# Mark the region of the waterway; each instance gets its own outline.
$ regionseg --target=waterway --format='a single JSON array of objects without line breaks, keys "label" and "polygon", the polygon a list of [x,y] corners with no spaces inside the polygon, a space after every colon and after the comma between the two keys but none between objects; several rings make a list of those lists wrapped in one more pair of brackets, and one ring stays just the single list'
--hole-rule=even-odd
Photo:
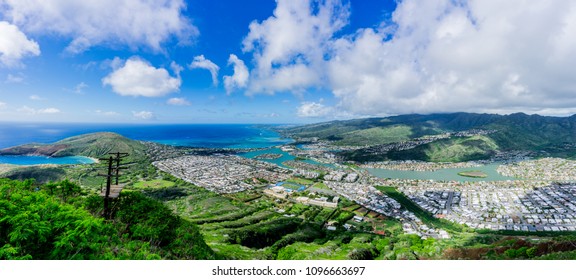
[{"label": "waterway", "polygon": [[[434,171],[409,171],[399,170],[381,169],[367,168],[366,170],[371,174],[379,178],[402,179],[433,180],[438,181],[457,181],[466,182],[489,181],[495,181],[518,180],[517,178],[504,176],[498,173],[497,170],[499,164],[490,164],[478,167],[454,168],[441,169]],[[458,175],[459,172],[472,171],[481,171],[488,176],[484,178],[475,178]]]},{"label": "waterway", "polygon": [[0,164],[26,165],[56,164],[60,165],[71,164],[90,164],[96,162],[92,159],[87,157],[80,156],[58,157],[37,156],[33,155],[24,155],[12,156],[8,155],[6,156],[0,156]]}]

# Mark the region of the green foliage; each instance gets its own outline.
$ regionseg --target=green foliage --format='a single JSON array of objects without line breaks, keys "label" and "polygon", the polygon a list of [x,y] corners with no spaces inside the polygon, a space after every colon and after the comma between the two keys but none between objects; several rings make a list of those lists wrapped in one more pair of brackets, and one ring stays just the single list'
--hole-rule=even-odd
[{"label": "green foliage", "polygon": [[499,149],[498,145],[490,138],[486,136],[472,136],[474,137],[454,138],[437,141],[418,147],[418,149],[423,149],[427,156],[426,160],[437,162],[458,162],[474,160],[487,159]]},{"label": "green foliage", "polygon": [[20,180],[33,179],[39,183],[44,183],[52,181],[57,181],[61,180],[66,177],[66,171],[61,167],[51,167],[33,166],[28,167],[18,168],[7,172],[3,177],[14,180]]},{"label": "green foliage", "polygon": [[110,229],[101,218],[95,218],[86,211],[61,202],[61,200],[44,192],[31,189],[30,181],[21,182],[2,179],[0,183],[0,244],[5,244],[0,251],[1,258],[12,259],[28,258],[41,259],[90,259],[97,258],[106,241],[106,234]]},{"label": "green foliage", "polygon": [[176,237],[174,229],[179,226],[180,219],[161,203],[155,200],[146,197],[142,194],[137,192],[123,192],[119,199],[114,205],[114,220],[118,221],[123,224],[125,228],[124,232],[129,233],[132,238],[147,241],[154,246],[162,246],[167,244]]},{"label": "green foliage", "polygon": [[574,251],[560,252],[556,252],[548,254],[535,258],[537,260],[575,260],[576,258],[576,250]]},{"label": "green foliage", "polygon": [[370,249],[364,248],[358,248],[360,249],[355,249],[348,254],[348,258],[352,260],[370,260],[374,258],[373,253]]},{"label": "green foliage", "polygon": [[212,259],[216,256],[205,243],[196,226],[176,216],[160,202],[146,197],[139,193],[131,192],[123,193],[114,205],[114,223],[107,223],[101,218],[94,216],[83,207],[79,207],[69,203],[73,197],[76,204],[82,204],[96,214],[101,214],[102,197],[90,196],[84,199],[80,196],[81,190],[79,186],[67,180],[36,186],[33,180],[19,181],[0,179],[0,255],[0,259],[158,259],[162,258],[191,259]]},{"label": "green foliage", "polygon": [[[276,255],[283,248],[291,244],[298,242],[311,242],[317,239],[322,238],[325,236],[324,232],[319,225],[317,225],[306,223],[301,226],[296,232],[288,234],[284,236],[278,241],[273,244],[270,248],[272,254]],[[278,259],[285,259],[285,256],[277,256]],[[289,254],[289,249],[287,252],[283,252],[283,254]]]},{"label": "green foliage", "polygon": [[411,128],[409,126],[401,125],[393,125],[395,126],[381,127],[376,127],[349,132],[338,135],[343,139],[336,142],[339,145],[356,145],[360,146],[367,145],[372,145],[387,144],[397,142],[405,141],[410,139],[412,134]]},{"label": "green foliage", "polygon": [[484,159],[490,157],[497,151],[523,150],[538,151],[545,151],[553,156],[575,157],[576,148],[569,144],[576,142],[576,118],[572,117],[563,118],[528,115],[520,113],[508,115],[457,113],[452,114],[406,115],[383,118],[373,118],[331,122],[288,128],[281,130],[283,134],[298,138],[306,138],[317,137],[324,140],[334,140],[336,144],[357,145],[376,145],[413,139],[427,135],[435,135],[447,132],[462,131],[474,129],[495,130],[490,135],[467,137],[455,137],[439,140],[407,150],[372,154],[363,149],[341,153],[346,159],[358,161],[372,161],[390,159],[402,160],[404,159],[438,161],[462,161]]},{"label": "green foliage", "polygon": [[301,220],[296,218],[282,217],[277,219],[249,226],[229,232],[229,242],[233,244],[240,244],[244,246],[255,248],[263,248],[271,245],[282,238],[286,234],[293,232],[297,229],[301,222]]},{"label": "green foliage", "polygon": [[347,221],[354,217],[355,215],[354,213],[345,211],[342,211],[335,219],[338,223],[342,225],[343,224]]}]

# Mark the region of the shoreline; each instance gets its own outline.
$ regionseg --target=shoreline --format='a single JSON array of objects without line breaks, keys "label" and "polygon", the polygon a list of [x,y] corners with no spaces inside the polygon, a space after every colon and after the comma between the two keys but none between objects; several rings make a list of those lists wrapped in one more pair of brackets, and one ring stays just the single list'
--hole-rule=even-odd
[{"label": "shoreline", "polygon": [[[22,159],[24,160],[34,158],[40,159],[44,159],[48,162],[33,163],[29,163],[25,162],[24,163],[4,162],[0,162],[0,166],[2,165],[17,166],[17,167],[22,166],[51,166],[68,165],[91,164],[96,164],[100,162],[97,158],[90,157],[79,155],[59,157],[53,157],[44,155],[32,154],[23,154],[19,155],[0,155],[0,158]],[[69,162],[71,163],[66,162],[62,163],[58,162],[49,162],[53,159],[60,160],[67,158],[83,158],[80,160],[75,160],[78,162]],[[89,160],[92,162],[85,162],[84,158]]]}]

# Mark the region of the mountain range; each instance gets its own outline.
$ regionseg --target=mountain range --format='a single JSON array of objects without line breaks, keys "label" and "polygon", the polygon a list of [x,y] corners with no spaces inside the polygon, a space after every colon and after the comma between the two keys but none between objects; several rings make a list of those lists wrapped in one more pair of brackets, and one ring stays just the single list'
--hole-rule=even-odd
[{"label": "mountain range", "polygon": [[[431,161],[461,161],[483,159],[488,159],[502,153],[519,152],[529,152],[545,155],[573,158],[576,156],[576,114],[569,117],[554,117],[516,113],[508,115],[468,113],[451,113],[423,115],[416,114],[387,117],[335,121],[285,128],[280,131],[285,136],[304,142],[312,140],[328,141],[337,146],[356,146],[361,148],[343,151],[339,154],[347,160],[370,161],[390,159],[413,159]],[[386,149],[387,146],[396,143],[416,143],[411,149]]]}]

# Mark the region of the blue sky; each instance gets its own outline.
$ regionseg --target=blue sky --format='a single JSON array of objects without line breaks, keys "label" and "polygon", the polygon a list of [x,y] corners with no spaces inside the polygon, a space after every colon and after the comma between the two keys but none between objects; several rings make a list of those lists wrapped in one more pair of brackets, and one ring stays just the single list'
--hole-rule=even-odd
[{"label": "blue sky", "polygon": [[527,6],[521,1],[410,0],[398,1],[274,0],[218,1],[184,0],[128,1],[102,0],[87,1],[61,0],[0,0],[0,121],[204,123],[301,123],[340,119],[413,113],[455,112],[510,113],[519,111],[547,115],[570,115],[576,113],[576,80],[572,70],[576,62],[576,4],[569,1],[543,1]]}]

